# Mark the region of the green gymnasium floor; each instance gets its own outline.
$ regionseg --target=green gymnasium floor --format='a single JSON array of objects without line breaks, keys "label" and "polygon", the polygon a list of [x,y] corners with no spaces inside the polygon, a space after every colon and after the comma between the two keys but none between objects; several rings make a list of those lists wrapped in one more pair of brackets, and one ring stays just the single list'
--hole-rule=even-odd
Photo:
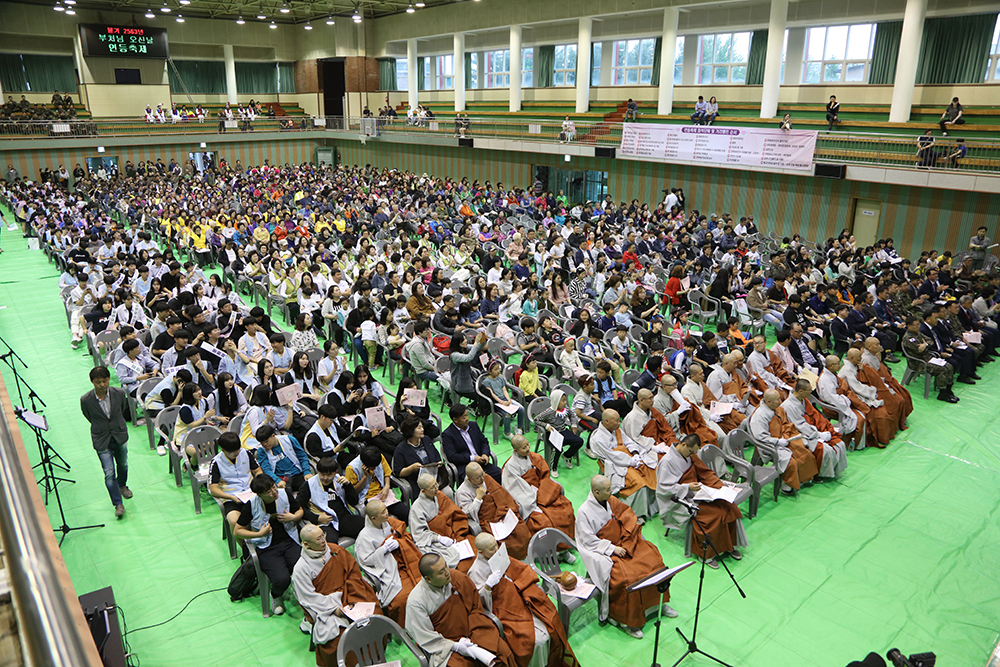
[{"label": "green gymnasium floor", "polygon": [[[763,499],[758,517],[745,523],[751,543],[742,562],[729,564],[749,597],[742,600],[723,570],[707,570],[699,646],[736,666],[755,667],[813,666],[840,667],[874,649],[882,654],[895,645],[907,653],[935,651],[942,667],[983,666],[997,641],[1000,611],[996,574],[1000,566],[1000,504],[997,401],[998,363],[987,367],[977,387],[959,385],[957,407],[923,399],[916,382],[910,427],[887,449],[851,453],[847,473],[840,481],[806,488],[799,498]],[[116,522],[77,400],[90,386],[87,377],[92,362],[83,349],[73,352],[57,285],[58,273],[41,252],[29,252],[20,234],[3,230],[0,274],[0,334],[29,365],[23,376],[47,403],[51,442],[70,464],[76,484],[61,487],[69,525],[107,522],[105,528],[70,533],[62,549],[78,595],[111,585],[132,629],[167,621],[200,592],[226,586],[235,567],[221,538],[220,516],[210,503],[202,515],[194,514],[189,485],[176,489],[165,460],[148,449],[145,427],[131,429],[130,486],[134,493],[125,519]],[[307,638],[298,631],[302,611],[295,605],[282,617],[262,619],[258,597],[232,604],[224,590],[199,597],[180,616],[165,625],[131,634],[128,639],[143,667],[162,665],[312,665]],[[649,665],[653,644],[653,624],[648,622],[644,640],[632,640],[619,629],[598,626],[592,604],[574,615],[570,642],[583,665]],[[694,567],[675,580],[671,601],[681,618],[665,624],[659,662],[670,666],[685,649],[673,628],[677,624],[690,635],[698,580]],[[564,472],[559,480],[576,506],[585,498],[596,463],[582,457],[583,467]],[[656,519],[644,530],[671,566],[684,562],[680,535],[665,540]],[[2,367],[9,392],[16,397],[13,375]],[[684,661],[688,666],[716,664],[698,656]],[[511,453],[505,440],[497,452],[502,462]],[[26,443],[35,440],[22,428]]]}]

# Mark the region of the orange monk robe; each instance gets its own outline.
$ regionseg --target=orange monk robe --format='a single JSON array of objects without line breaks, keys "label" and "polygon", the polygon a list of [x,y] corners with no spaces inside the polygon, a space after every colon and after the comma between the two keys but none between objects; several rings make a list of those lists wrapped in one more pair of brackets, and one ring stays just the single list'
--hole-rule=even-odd
[{"label": "orange monk robe", "polygon": [[769,365],[764,368],[774,375],[780,380],[790,386],[794,386],[794,378],[788,373],[783,363],[776,353],[769,349],[768,352]]},{"label": "orange monk robe", "polygon": [[[746,415],[735,409],[728,414],[724,416],[721,422],[718,422],[719,427],[727,434],[739,427],[746,418]],[[707,382],[702,382],[701,385],[703,393],[703,405],[710,410],[713,402],[718,402],[719,398],[715,396],[711,389],[708,387]],[[746,387],[742,385],[742,381],[737,378],[723,386],[725,391],[727,387],[734,386],[743,386],[744,392]]]},{"label": "orange monk robe", "polygon": [[[885,405],[874,408],[863,402],[851,388],[845,378],[838,377],[838,393],[848,398],[856,415],[859,415],[859,431],[863,422],[867,423],[867,432],[871,439],[880,446],[888,445],[896,431]],[[870,439],[869,444],[874,444]],[[854,437],[860,437],[859,433]]]},{"label": "orange monk robe", "polygon": [[[742,517],[740,509],[735,505],[727,501],[719,499],[711,502],[699,502],[697,515],[698,523],[694,523],[691,549],[693,554],[705,558],[714,558],[720,553],[730,553],[735,547],[745,545],[747,540],[744,532],[741,536],[742,526],[737,523]],[[695,453],[690,459],[691,465],[680,478],[680,483],[685,484],[698,483],[711,488],[720,489],[723,484]],[[712,542],[703,550],[702,545],[705,541],[704,537],[706,533]]]},{"label": "orange monk robe", "polygon": [[[570,647],[565,629],[554,605],[538,584],[538,575],[526,564],[511,557],[509,566],[500,582],[490,590],[491,612],[499,618],[504,627],[505,638],[513,653],[519,667],[528,667],[535,649],[533,616],[541,620],[550,634],[547,667],[577,667],[579,663]],[[485,578],[489,576],[489,568],[485,561],[478,559],[472,578],[479,575]]]},{"label": "orange monk robe", "polygon": [[[641,435],[652,438],[656,444],[664,444],[668,447],[672,446],[680,440],[661,412],[654,407],[650,407],[650,419],[641,431]],[[687,412],[699,412],[694,410],[690,410]]]},{"label": "orange monk robe", "polygon": [[391,535],[385,539],[394,539],[399,543],[399,548],[391,552],[396,562],[399,575],[402,586],[402,592],[398,593],[385,609],[385,615],[395,621],[401,626],[405,626],[405,612],[408,595],[412,590],[422,579],[419,569],[419,560],[423,555],[415,544],[405,523],[389,515],[388,520],[392,530]]},{"label": "orange monk robe", "polygon": [[702,444],[711,444],[719,447],[718,434],[707,424],[701,410],[694,406],[679,416],[678,420],[681,432],[688,435],[693,434],[697,434],[701,439]]},{"label": "orange monk robe", "polygon": [[[463,638],[468,638],[475,644],[497,656],[496,666],[517,667],[517,663],[509,646],[489,617],[485,615],[482,605],[481,598],[475,585],[467,575],[456,570],[451,570],[451,585],[455,593],[448,597],[440,607],[429,616],[435,630],[447,639],[456,642]],[[450,667],[482,667],[481,663],[461,655],[456,652],[452,652],[446,664]]]},{"label": "orange monk robe", "polygon": [[508,491],[490,476],[485,474],[484,478],[488,493],[483,498],[478,515],[479,524],[482,530],[493,535],[490,522],[497,523],[502,522],[509,508],[518,519],[518,525],[509,536],[499,541],[507,546],[508,553],[511,557],[521,560],[525,559],[527,555],[527,547],[532,534],[525,522],[520,517],[520,507]]},{"label": "orange monk robe", "polygon": [[[891,389],[900,397],[904,413],[903,424],[905,427],[905,419],[913,410],[912,398],[909,392],[892,374],[888,366],[885,362],[880,362],[878,371],[876,371],[886,386]],[[863,367],[871,368],[868,364],[862,363]]]},{"label": "orange monk robe", "polygon": [[[439,510],[438,515],[428,520],[427,525],[432,532],[452,539],[456,542],[468,541],[475,551],[474,538],[468,524],[468,519],[464,512],[449,498],[440,490],[436,494]],[[459,561],[457,568],[461,571],[466,573],[472,564],[472,558]]]},{"label": "orange monk robe", "polygon": [[[369,583],[365,581],[355,560],[345,549],[335,544],[328,544],[332,556],[313,580],[313,585],[317,593],[325,596],[342,591],[341,606],[346,606],[364,602],[375,603],[374,615],[383,615],[376,593]],[[316,664],[321,667],[337,667],[337,649],[341,635],[334,639],[316,646]],[[306,611],[306,617],[312,620]]]},{"label": "orange monk robe", "polygon": [[[529,450],[528,457],[531,466],[520,476],[527,484],[536,489],[535,501],[540,512],[531,512],[524,521],[532,535],[540,530],[551,527],[561,530],[571,538],[575,538],[575,516],[572,503],[564,494],[563,487],[551,479],[549,467],[542,456]],[[503,466],[504,471],[508,471],[508,465],[513,466],[510,458]]]},{"label": "orange monk robe", "polygon": [[626,588],[647,576],[663,568],[664,564],[658,549],[644,538],[634,512],[613,496],[607,501],[613,517],[598,531],[597,536],[625,549],[627,553],[625,557],[611,555],[612,565],[609,587],[609,618],[628,627],[642,627],[645,623],[647,609],[654,608],[661,601],[655,585],[627,593]]},{"label": "orange monk robe", "polygon": [[894,389],[890,393],[890,388],[884,381],[880,373],[873,368],[865,364],[860,364],[858,368],[857,375],[859,381],[875,388],[877,393],[877,398],[883,401],[883,405],[890,417],[893,437],[897,431],[904,428],[906,419],[909,413],[906,406],[907,399]]},{"label": "orange monk robe", "polygon": [[802,438],[795,426],[789,421],[780,405],[769,423],[769,430],[772,437],[786,439],[791,453],[791,458],[782,477],[783,481],[795,490],[800,490],[802,483],[811,481],[819,472],[818,464],[814,455],[802,443]]}]

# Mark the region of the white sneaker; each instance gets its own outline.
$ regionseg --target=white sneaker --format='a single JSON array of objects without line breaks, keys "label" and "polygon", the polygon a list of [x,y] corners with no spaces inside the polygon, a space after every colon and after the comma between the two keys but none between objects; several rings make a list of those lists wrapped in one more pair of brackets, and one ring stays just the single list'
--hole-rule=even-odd
[{"label": "white sneaker", "polygon": [[577,559],[571,552],[567,550],[559,553],[559,560],[566,563],[571,565],[575,563]]},{"label": "white sneaker", "polygon": [[158,455],[161,456],[165,456],[167,453],[166,447],[161,444],[157,446],[156,450]]},{"label": "white sneaker", "polygon": [[643,639],[643,631],[639,628],[627,627],[623,627],[624,631],[631,637],[635,639]]},{"label": "white sneaker", "polygon": [[663,616],[670,618],[675,618],[678,616],[678,612],[666,604],[662,604],[662,612]]},{"label": "white sneaker", "polygon": [[272,601],[271,608],[272,614],[277,616],[284,614],[284,607],[281,605],[280,600],[274,599]]},{"label": "white sneaker", "polygon": [[560,476],[557,470],[551,470],[550,473],[550,477],[554,479],[556,479]]}]

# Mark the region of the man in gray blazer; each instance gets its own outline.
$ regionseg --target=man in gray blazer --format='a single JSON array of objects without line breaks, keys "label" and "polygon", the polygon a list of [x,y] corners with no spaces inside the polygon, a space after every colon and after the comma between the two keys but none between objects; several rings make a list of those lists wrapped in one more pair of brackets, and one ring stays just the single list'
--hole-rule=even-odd
[{"label": "man in gray blazer", "polygon": [[106,485],[115,509],[115,516],[120,519],[125,515],[125,509],[122,503],[122,498],[130,499],[133,495],[127,486],[128,465],[127,454],[127,421],[129,417],[128,396],[122,389],[117,387],[110,387],[110,373],[105,365],[91,369],[89,376],[94,388],[80,398],[81,412],[90,423],[92,442],[103,466]]}]

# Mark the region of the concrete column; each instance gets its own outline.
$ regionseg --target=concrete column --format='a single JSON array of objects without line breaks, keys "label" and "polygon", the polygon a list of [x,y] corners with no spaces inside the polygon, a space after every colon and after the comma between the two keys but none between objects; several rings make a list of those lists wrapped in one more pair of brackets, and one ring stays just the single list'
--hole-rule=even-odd
[{"label": "concrete column", "polygon": [[514,25],[510,27],[510,61],[509,108],[510,112],[517,112],[521,110],[522,93],[521,88],[521,62],[522,26],[518,25]]},{"label": "concrete column", "polygon": [[773,118],[777,112],[779,94],[781,83],[781,62],[787,16],[788,0],[771,0],[768,30],[768,35],[760,116],[762,118]]},{"label": "concrete column", "polygon": [[786,52],[785,71],[784,77],[782,81],[783,85],[800,85],[802,81],[804,57],[804,53],[807,28],[792,28],[788,29],[788,40]]},{"label": "concrete column", "polygon": [[453,68],[454,80],[454,107],[456,112],[460,112],[465,110],[465,34],[463,33],[454,33],[453,56],[454,64]]},{"label": "concrete column", "polygon": [[662,38],[660,74],[658,94],[658,107],[657,114],[662,115],[669,115],[672,111],[672,105],[674,80],[674,69],[679,13],[679,9],[675,7],[667,7],[664,11],[664,21]]},{"label": "concrete column", "polygon": [[407,56],[408,78],[408,105],[415,110],[419,101],[418,94],[417,40],[414,37],[407,39]]},{"label": "concrete column", "polygon": [[579,21],[577,57],[576,96],[576,113],[584,113],[589,111],[589,102],[591,71],[592,47],[592,27],[593,19],[589,17],[581,17]]},{"label": "concrete column", "polygon": [[927,4],[927,0],[907,0],[904,12],[903,24],[895,74],[892,100],[889,119],[890,122],[907,122],[910,118],[917,68]]},{"label": "concrete column", "polygon": [[227,100],[229,104],[234,106],[238,104],[238,95],[233,45],[227,44],[223,44],[223,52],[225,65]]},{"label": "concrete column", "polygon": [[699,36],[696,34],[689,34],[685,36],[684,51],[682,69],[682,86],[696,86],[698,65],[697,61],[698,55],[698,46]]},{"label": "concrete column", "polygon": [[602,41],[601,57],[600,80],[600,86],[605,87],[612,85],[613,78],[614,56],[613,52],[614,46],[614,41]]}]

